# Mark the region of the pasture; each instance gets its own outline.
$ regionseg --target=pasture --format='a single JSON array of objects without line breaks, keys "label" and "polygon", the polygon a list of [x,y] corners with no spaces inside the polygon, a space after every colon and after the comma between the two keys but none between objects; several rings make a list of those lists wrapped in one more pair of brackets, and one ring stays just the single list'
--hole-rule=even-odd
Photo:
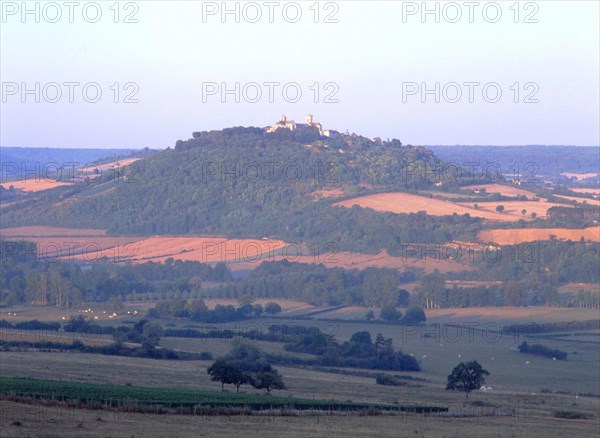
[{"label": "pasture", "polygon": [[[282,375],[288,389],[274,392],[276,396],[360,403],[448,406],[448,414],[397,414],[372,417],[353,414],[318,416],[291,412],[286,415],[216,416],[160,415],[87,409],[52,405],[34,406],[5,399],[0,401],[2,407],[1,436],[35,435],[46,429],[61,436],[106,436],[162,436],[176,425],[179,434],[197,427],[208,436],[230,436],[246,428],[265,428],[262,436],[397,436],[405,430],[412,436],[566,436],[596,436],[600,398],[577,395],[586,393],[600,394],[600,332],[592,330],[556,336],[528,339],[568,352],[568,361],[555,361],[544,357],[519,353],[513,349],[525,338],[516,335],[499,333],[499,327],[513,323],[571,321],[597,319],[597,310],[549,308],[490,308],[427,310],[428,324],[418,327],[329,319],[294,319],[293,315],[308,313],[319,309],[288,302],[281,317],[257,319],[213,326],[217,328],[245,331],[252,328],[266,330],[270,324],[286,324],[318,327],[343,343],[357,331],[368,330],[373,338],[379,333],[392,338],[394,347],[418,358],[422,372],[389,372],[395,375],[411,376],[419,380],[406,380],[406,385],[397,387],[376,385],[372,370],[341,368],[275,365]],[[208,391],[220,391],[220,383],[211,381],[206,371],[212,361],[160,360],[70,352],[25,351],[1,351],[0,376],[119,385],[124,388],[131,387],[165,388]],[[463,394],[444,390],[447,375],[457,363],[477,359],[490,373],[484,385],[494,387],[488,391],[473,391],[467,401]],[[160,346],[188,352],[210,351],[215,357],[225,354],[239,339],[162,337]],[[285,352],[282,342],[252,342],[267,353],[284,353],[306,358],[311,355]],[[203,327],[187,319],[159,320],[165,328]],[[44,315],[23,309],[11,309],[19,314],[11,320]],[[263,391],[242,385],[243,396],[259,396]],[[341,308],[337,313],[321,313],[318,317],[343,318],[348,316]],[[588,419],[556,418],[562,412]],[[366,312],[366,308],[349,308],[350,312]],[[120,322],[141,318],[130,314]],[[236,391],[230,385],[225,395]],[[44,415],[33,416],[42,410]]]},{"label": "pasture", "polygon": [[300,415],[278,416],[197,416],[158,415],[100,410],[88,410],[50,406],[35,406],[0,399],[0,434],[4,437],[39,436],[51,430],[54,436],[68,437],[91,436],[148,437],[159,437],[172,436],[174,429],[182,436],[203,436],[218,437],[247,436],[249,431],[257,431],[264,438],[294,438],[298,437],[331,438],[345,438],[350,436],[392,438],[400,436],[411,436],[418,438],[435,436],[475,438],[494,437],[502,438],[507,436],[518,437],[596,437],[596,420],[566,420],[553,417],[550,408],[539,413],[522,409],[505,416],[486,414],[495,411],[493,407],[485,406],[481,407],[473,406],[468,410],[475,415],[445,417],[438,415],[405,414],[377,416],[339,415],[333,416],[306,416]]}]

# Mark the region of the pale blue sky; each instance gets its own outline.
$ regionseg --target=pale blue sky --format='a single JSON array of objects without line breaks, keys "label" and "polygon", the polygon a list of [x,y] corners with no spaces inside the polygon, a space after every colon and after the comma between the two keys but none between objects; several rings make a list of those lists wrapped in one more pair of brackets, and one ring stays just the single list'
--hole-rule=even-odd
[{"label": "pale blue sky", "polygon": [[[519,23],[515,23],[514,1],[499,1],[502,18],[491,24],[485,18],[493,19],[492,8],[484,18],[482,8],[491,2],[481,1],[470,24],[465,2],[457,2],[464,17],[457,23],[447,23],[442,13],[451,19],[455,12],[446,2],[427,2],[430,8],[440,5],[440,24],[430,14],[424,24],[419,14],[402,17],[413,6],[421,7],[422,2],[337,1],[336,23],[323,23],[324,16],[335,8],[320,1],[319,23],[314,23],[314,1],[299,2],[303,17],[296,23],[287,22],[282,15],[283,2],[275,9],[274,22],[269,24],[265,2],[257,2],[264,15],[259,23],[235,22],[231,15],[224,24],[218,14],[203,19],[202,10],[214,4],[210,2],[137,1],[136,23],[114,23],[113,1],[99,2],[103,15],[96,24],[84,21],[81,10],[75,10],[73,23],[69,23],[66,6],[62,6],[63,18],[57,23],[44,22],[43,2],[28,2],[31,8],[40,3],[40,23],[35,23],[35,16],[10,15],[12,2],[3,2],[0,45],[3,94],[0,146],[12,146],[161,148],[174,145],[176,140],[190,138],[192,132],[235,126],[267,126],[284,114],[297,121],[310,112],[328,128],[353,131],[371,137],[399,137],[404,143],[504,145],[547,144],[599,145],[599,68],[599,1],[553,1],[519,2]],[[285,102],[278,86],[273,104],[267,101],[268,88],[261,86],[264,96],[260,102],[221,103],[219,96],[203,96],[203,82],[233,83],[297,82],[304,94],[298,103]],[[480,86],[475,88],[474,103],[468,102],[468,88],[461,84],[464,95],[458,103],[434,102],[432,95],[422,104],[420,94],[402,97],[403,83],[429,84],[498,83],[503,95],[498,103],[485,102]],[[62,84],[63,97],[58,103],[34,102],[33,94],[22,104],[19,90],[23,82],[32,89],[35,83],[98,82],[103,93],[99,103],[88,103],[81,97],[81,86],[75,89],[75,103],[68,102],[68,88]],[[136,82],[138,103],[113,103],[113,83]],[[315,104],[311,84],[337,83],[336,103],[324,103],[324,89]],[[121,1],[120,22],[134,8]],[[513,83],[520,83],[519,103],[514,103]],[[523,103],[527,95],[534,91],[539,103]],[[530,12],[539,23],[523,23]],[[20,85],[15,95],[9,93],[12,82]],[[46,18],[53,19],[54,11],[48,7]],[[133,87],[119,94],[120,102]]]}]

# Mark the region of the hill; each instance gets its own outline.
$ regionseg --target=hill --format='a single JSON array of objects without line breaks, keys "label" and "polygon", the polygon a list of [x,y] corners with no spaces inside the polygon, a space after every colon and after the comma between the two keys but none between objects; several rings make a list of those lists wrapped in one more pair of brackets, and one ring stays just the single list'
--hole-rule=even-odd
[{"label": "hill", "polygon": [[220,131],[195,133],[192,139],[177,142],[174,148],[155,154],[135,163],[135,167],[118,180],[105,176],[71,187],[59,189],[30,201],[25,200],[3,208],[3,227],[37,225],[103,229],[114,235],[224,235],[230,237],[261,238],[267,236],[285,241],[321,245],[332,242],[343,250],[376,253],[384,247],[396,255],[402,242],[441,242],[473,236],[480,220],[466,216],[430,217],[423,214],[401,215],[335,207],[333,199],[313,196],[316,191],[336,190],[348,197],[357,196],[379,190],[415,191],[435,187],[435,178],[423,178],[423,174],[413,169],[439,169],[443,164],[432,152],[422,147],[404,146],[397,140],[381,142],[354,135],[342,135],[335,138],[321,137],[317,130],[305,129],[267,133],[259,128],[231,128]]}]

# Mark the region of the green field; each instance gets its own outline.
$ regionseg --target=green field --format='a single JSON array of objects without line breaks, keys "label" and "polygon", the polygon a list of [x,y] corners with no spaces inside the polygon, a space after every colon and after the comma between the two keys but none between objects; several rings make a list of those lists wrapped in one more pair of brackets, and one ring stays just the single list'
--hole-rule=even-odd
[{"label": "green field", "polygon": [[420,413],[442,412],[447,411],[448,407],[420,406],[407,406],[380,404],[342,402],[330,400],[311,400],[288,397],[281,397],[200,390],[115,385],[111,384],[99,384],[63,381],[31,379],[0,377],[0,390],[1,394],[83,403],[94,402],[113,407],[127,405],[160,406],[172,408],[217,407],[242,407],[254,410],[284,409],[307,410],[344,411],[374,410],[383,411],[396,411]]}]

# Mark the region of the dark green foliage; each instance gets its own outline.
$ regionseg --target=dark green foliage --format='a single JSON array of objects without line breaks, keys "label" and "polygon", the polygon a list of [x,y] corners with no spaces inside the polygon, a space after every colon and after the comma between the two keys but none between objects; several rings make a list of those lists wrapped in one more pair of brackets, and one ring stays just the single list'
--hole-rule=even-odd
[{"label": "dark green foliage", "polygon": [[267,364],[258,372],[254,378],[253,386],[258,389],[266,389],[269,394],[272,389],[282,390],[287,388],[286,387],[279,372]]},{"label": "dark green foliage", "polygon": [[163,330],[161,326],[146,319],[142,319],[135,324],[132,328],[128,329],[125,327],[120,327],[114,335],[116,340],[120,342],[130,342],[141,343],[144,349],[148,350],[152,350],[158,345],[160,338],[163,334]]},{"label": "dark green foliage", "polygon": [[41,322],[37,320],[23,321],[19,322],[11,323],[5,320],[0,320],[0,328],[7,328],[19,330],[26,330],[49,331],[58,331],[61,327],[60,323],[54,322]]},{"label": "dark green foliage", "polygon": [[316,328],[312,328],[312,333],[303,335],[294,343],[286,344],[284,348],[289,351],[313,354],[320,358],[314,364],[319,365],[346,367],[355,367],[386,370],[413,371],[420,371],[420,366],[414,357],[393,349],[391,338],[384,338],[381,334],[377,335],[375,342],[373,342],[369,333],[364,331],[355,333],[349,342],[340,345],[332,336],[326,335]]},{"label": "dark green foliage", "polygon": [[227,355],[216,360],[207,371],[213,381],[217,381],[221,382],[223,390],[225,384],[234,384],[238,393],[240,385],[249,384],[260,389],[266,389],[268,393],[273,389],[286,389],[280,374],[267,362],[264,354],[256,347],[250,344],[244,343],[237,343]]},{"label": "dark green foliage", "polygon": [[404,386],[407,384],[406,383],[391,375],[385,374],[379,374],[376,378],[376,384],[387,386]]},{"label": "dark green foliage", "polygon": [[158,303],[148,311],[148,317],[157,318],[167,318],[171,317],[188,318],[194,321],[201,322],[212,323],[229,322],[248,319],[256,316],[260,316],[261,312],[257,313],[256,307],[249,304],[244,305],[237,308],[232,305],[225,305],[217,304],[213,310],[208,309],[203,300],[189,301],[178,299],[179,300],[163,301]]},{"label": "dark green foliage", "polygon": [[31,242],[24,242],[0,240],[0,250],[2,257],[0,265],[3,274],[0,278],[0,299],[8,304],[33,303],[40,303],[41,299],[40,292],[45,286],[46,294],[44,298],[47,304],[71,308],[77,306],[83,301],[108,301],[115,298],[123,300],[131,293],[155,293],[169,291],[176,293],[199,293],[198,281],[202,280],[215,282],[232,280],[230,270],[223,264],[211,265],[187,261],[177,261],[169,265],[149,262],[143,264],[129,265],[99,261],[88,265],[85,270],[79,265],[58,260],[43,260],[38,257],[35,244]]},{"label": "dark green foliage", "polygon": [[592,414],[585,413],[572,411],[558,411],[554,413],[554,417],[556,418],[569,419],[589,419],[594,418]]},{"label": "dark green foliage", "polygon": [[[265,297],[298,299],[316,305],[344,305],[357,304],[362,305],[395,304],[400,293],[399,288],[401,283],[412,276],[398,273],[395,269],[369,268],[362,270],[347,270],[340,268],[327,268],[323,265],[317,264],[294,263],[284,260],[275,262],[265,261],[252,271],[246,279],[228,283],[206,291],[206,296],[215,297],[237,297],[248,295],[255,297]],[[280,311],[280,307],[276,304],[267,303],[264,313],[271,314],[275,310]]]},{"label": "dark green foliage", "polygon": [[207,370],[207,373],[211,376],[211,380],[220,382],[223,390],[225,384],[233,384],[236,388],[236,392],[239,392],[239,387],[244,384],[253,382],[251,374],[245,372],[237,365],[229,362],[222,358],[215,361]]},{"label": "dark green foliage", "polygon": [[73,400],[83,403],[91,401],[114,407],[131,408],[135,405],[145,406],[163,406],[171,408],[188,408],[192,414],[195,407],[247,407],[253,410],[284,408],[303,410],[310,409],[345,411],[354,411],[372,409],[391,411],[402,411],[419,413],[448,412],[448,407],[387,405],[383,404],[355,403],[333,401],[300,399],[291,397],[276,397],[251,394],[230,394],[217,391],[200,390],[112,385],[76,382],[41,380],[0,377],[0,390],[3,394],[59,400]]},{"label": "dark green foliage", "polygon": [[280,313],[282,309],[280,305],[278,303],[272,302],[268,302],[265,306],[264,312],[269,315],[274,315]]},{"label": "dark green foliage", "polygon": [[413,307],[408,309],[405,314],[402,320],[402,324],[419,324],[425,322],[426,318],[425,313],[423,309],[419,307]]},{"label": "dark green foliage", "polygon": [[453,369],[447,380],[448,380],[446,390],[455,390],[465,392],[467,398],[470,391],[479,389],[485,382],[485,375],[489,375],[489,372],[483,368],[477,361],[471,361],[469,362],[461,362]]},{"label": "dark green foliage", "polygon": [[[394,142],[376,143],[361,137],[341,136],[335,139],[316,138],[310,133],[281,132],[266,134],[257,128],[236,128],[215,132],[201,132],[188,141],[180,141],[175,148],[158,153],[136,163],[135,182],[129,182],[122,179],[113,183],[114,191],[104,191],[101,196],[73,196],[73,202],[60,209],[50,207],[57,199],[40,200],[34,204],[3,208],[4,226],[38,224],[107,229],[114,234],[223,234],[233,237],[251,237],[274,236],[290,242],[306,243],[320,253],[315,247],[330,242],[340,249],[375,253],[384,247],[394,254],[400,254],[403,242],[437,242],[473,237],[480,220],[462,216],[430,217],[423,214],[401,215],[378,213],[364,209],[346,209],[332,206],[332,200],[315,201],[311,195],[315,190],[331,187],[344,188],[348,194],[362,194],[366,191],[359,185],[366,183],[392,190],[413,190],[434,187],[435,179],[424,177],[425,170],[439,168],[441,163],[429,150],[419,147],[400,147]],[[102,179],[90,181],[91,187],[71,188],[73,195],[106,182]]]},{"label": "dark green foliage", "polygon": [[385,304],[382,308],[380,314],[380,318],[385,321],[391,322],[395,322],[399,321],[402,316],[401,312],[397,310],[395,306],[391,304]]},{"label": "dark green foliage", "polygon": [[332,336],[329,336],[323,333],[317,328],[312,328],[312,333],[303,335],[299,339],[299,340],[292,344],[286,344],[285,348],[286,350],[300,353],[305,353],[317,355],[324,355],[329,351],[336,347],[336,343]]},{"label": "dark green foliage", "polygon": [[[579,242],[551,240],[527,243],[511,246],[502,246],[499,251],[492,252],[486,257],[475,257],[474,262],[474,272],[467,277],[471,278],[490,279],[499,279],[532,283],[556,285],[571,282],[600,283],[600,271],[598,267],[598,254],[600,254],[600,243],[594,242]],[[573,263],[574,259],[578,263]]]},{"label": "dark green foliage", "polygon": [[600,320],[596,319],[595,320],[579,321],[568,321],[558,322],[540,323],[514,324],[503,327],[502,332],[505,333],[513,333],[521,335],[533,335],[550,332],[567,332],[589,330],[595,330],[600,329]]},{"label": "dark green foliage", "polygon": [[524,341],[518,347],[519,352],[522,353],[537,355],[558,360],[567,360],[568,353],[557,349],[552,349],[544,345],[540,344],[529,344]]},{"label": "dark green foliage", "polygon": [[75,340],[71,344],[45,341],[34,342],[18,341],[0,341],[0,347],[8,349],[13,348],[25,349],[30,348],[38,350],[59,351],[73,351],[81,353],[100,354],[104,355],[158,359],[171,360],[212,360],[212,355],[210,352],[194,353],[177,351],[165,348],[156,349],[156,348],[149,349],[145,347],[137,348],[131,348],[127,347],[121,342],[117,341],[109,345],[99,346],[83,344],[80,340]]}]

